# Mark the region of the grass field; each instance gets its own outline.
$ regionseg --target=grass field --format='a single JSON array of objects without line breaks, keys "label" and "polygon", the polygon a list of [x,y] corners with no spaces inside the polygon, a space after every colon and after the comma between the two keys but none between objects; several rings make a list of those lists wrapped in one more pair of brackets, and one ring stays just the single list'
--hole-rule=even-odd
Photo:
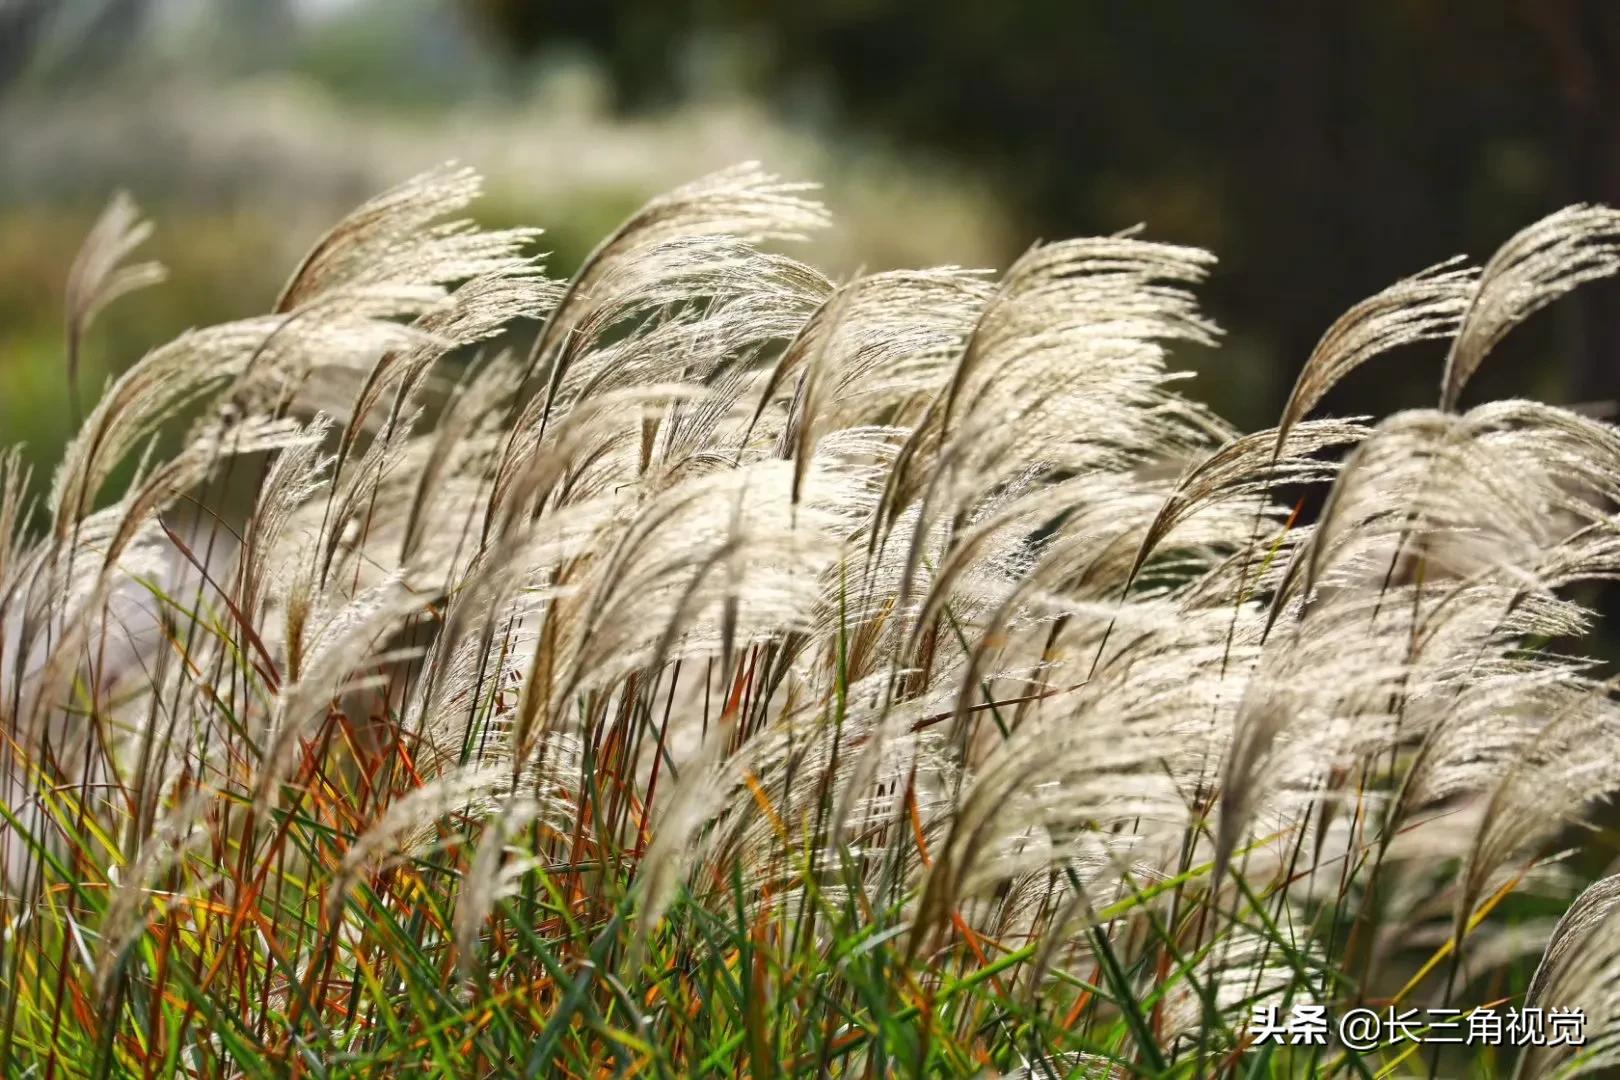
[{"label": "grass field", "polygon": [[[465,224],[478,177],[446,166],[380,196],[334,227],[294,270],[268,315],[196,330],[151,351],[96,394],[79,361],[105,305],[139,306],[162,274],[138,255],[148,231],[130,202],[114,201],[71,266],[59,389],[78,427],[50,483],[34,483],[18,452],[0,459],[0,1071],[9,1076],[968,1075],[1189,1077],[1598,1074],[1620,1061],[1620,885],[1605,876],[1618,846],[1596,805],[1620,784],[1620,714],[1612,683],[1578,647],[1592,620],[1575,590],[1620,575],[1620,430],[1529,400],[1460,407],[1468,381],[1513,327],[1578,284],[1620,269],[1620,212],[1573,206],[1517,234],[1481,268],[1458,259],[1394,284],[1328,327],[1274,428],[1243,435],[1179,392],[1166,348],[1220,343],[1193,295],[1214,257],[1130,235],[1043,244],[999,275],[949,268],[830,279],[779,251],[830,222],[806,190],[747,165],[655,198],[605,239],[567,282],[546,277],[538,233]],[[1327,390],[1353,369],[1420,341],[1444,364],[1436,409],[1354,421],[1315,415]],[[1364,1049],[1327,1037],[1268,1041],[1259,1020],[1451,1009],[1457,1025],[1512,1016],[1505,1034],[1447,1043],[1426,1025]],[[1580,1010],[1582,1045],[1522,1045],[1530,1010]]]}]

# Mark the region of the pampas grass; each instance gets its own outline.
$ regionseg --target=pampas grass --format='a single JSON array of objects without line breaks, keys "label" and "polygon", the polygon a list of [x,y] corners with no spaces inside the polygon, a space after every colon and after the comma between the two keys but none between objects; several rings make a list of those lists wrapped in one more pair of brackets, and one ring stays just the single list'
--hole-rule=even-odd
[{"label": "pampas grass", "polygon": [[[190,332],[129,366],[86,413],[42,502],[16,453],[0,456],[0,948],[0,1059],[8,1076],[264,1076],[906,1073],[1121,1076],[1595,1073],[1620,1061],[1614,878],[1583,884],[1563,845],[1620,780],[1620,700],[1592,662],[1556,649],[1593,625],[1571,588],[1620,573],[1620,431],[1569,411],[1518,400],[1460,409],[1466,383],[1518,322],[1579,284],[1620,268],[1620,218],[1597,207],[1565,210],[1513,237],[1482,270],[1452,260],[1355,305],[1310,355],[1276,429],[1239,434],[1182,393],[1166,349],[1219,343],[1194,294],[1213,257],[1127,235],[1036,246],[1001,277],[952,268],[830,279],[776,249],[829,222],[806,188],[744,165],[656,198],[605,240],[568,282],[546,276],[530,230],[485,232],[464,220],[478,177],[447,166],[372,200],[315,243],[266,316]],[[1258,1045],[1252,1011],[1309,1002],[1330,1007],[1583,1007],[1584,1048]],[[1312,415],[1335,382],[1391,347],[1448,341],[1438,408],[1367,421]],[[162,275],[130,260],[149,230],[121,197],[89,237],[69,287],[66,378],[99,309]],[[154,438],[186,415],[185,448],[164,459]],[[502,340],[525,321],[540,326],[527,350]],[[1313,487],[1325,498],[1311,522],[1294,506]]]}]

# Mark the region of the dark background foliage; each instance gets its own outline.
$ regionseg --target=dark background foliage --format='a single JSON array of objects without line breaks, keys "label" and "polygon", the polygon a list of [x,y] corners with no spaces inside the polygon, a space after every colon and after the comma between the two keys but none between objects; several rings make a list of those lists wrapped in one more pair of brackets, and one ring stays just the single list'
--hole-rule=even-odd
[{"label": "dark background foliage", "polygon": [[[1210,302],[1229,328],[1258,337],[1275,363],[1263,400],[1226,402],[1254,423],[1274,414],[1290,372],[1330,320],[1357,298],[1456,251],[1484,257],[1503,236],[1536,216],[1571,201],[1620,202],[1620,4],[1602,0],[1249,0],[1215,3],[1064,2],[942,4],[925,0],[847,0],[795,5],[726,0],[630,0],[610,4],[469,0],[491,42],[522,56],[566,40],[584,41],[608,65],[623,108],[647,108],[690,90],[693,42],[730,38],[750,88],[786,109],[818,112],[833,126],[880,129],[911,144],[947,149],[993,177],[994,189],[1015,201],[1024,233],[1032,237],[1109,230],[1143,219],[1157,236],[1210,246],[1223,257]],[[1592,401],[1620,396],[1620,291],[1595,289],[1570,306],[1556,343],[1543,326],[1536,347],[1557,349],[1556,371],[1518,372],[1513,384],[1550,383],[1559,397]],[[1370,409],[1429,383],[1385,369],[1347,391],[1345,407]]]}]

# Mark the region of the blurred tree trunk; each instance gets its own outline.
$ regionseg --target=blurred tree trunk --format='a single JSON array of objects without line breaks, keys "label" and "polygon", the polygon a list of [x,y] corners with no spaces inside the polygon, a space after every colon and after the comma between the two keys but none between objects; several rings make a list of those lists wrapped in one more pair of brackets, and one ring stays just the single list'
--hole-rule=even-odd
[{"label": "blurred tree trunk", "polygon": [[19,78],[33,55],[34,49],[43,32],[51,0],[0,0],[0,94]]},{"label": "blurred tree trunk", "polygon": [[289,0],[212,0],[214,32],[219,52],[213,59],[224,71],[237,75],[275,67],[284,60],[295,34],[297,19]]},{"label": "blurred tree trunk", "polygon": [[0,92],[10,87],[33,68],[52,80],[94,79],[126,53],[148,21],[152,0],[0,0]]},{"label": "blurred tree trunk", "polygon": [[151,8],[151,0],[102,0],[99,12],[73,44],[70,63],[100,64],[114,61],[129,48],[146,24]]},{"label": "blurred tree trunk", "polygon": [[[1564,104],[1571,198],[1620,207],[1620,5],[1611,0],[1521,0],[1521,12],[1542,37]],[[1588,289],[1580,297],[1585,347],[1572,366],[1572,390],[1577,401],[1620,401],[1620,288],[1610,281]]]}]

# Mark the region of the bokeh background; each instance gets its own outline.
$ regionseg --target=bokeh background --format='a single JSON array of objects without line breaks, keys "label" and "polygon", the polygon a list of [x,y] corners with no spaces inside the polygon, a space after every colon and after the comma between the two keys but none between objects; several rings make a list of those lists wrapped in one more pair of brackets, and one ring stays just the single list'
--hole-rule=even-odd
[{"label": "bokeh background", "polygon": [[[187,326],[263,311],[303,248],[348,206],[419,169],[451,157],[479,167],[491,180],[485,218],[546,226],[553,272],[566,273],[599,236],[648,194],[741,159],[759,159],[788,176],[821,180],[840,225],[808,253],[835,273],[939,262],[1002,267],[1032,240],[1147,225],[1149,236],[1211,247],[1223,260],[1205,295],[1229,340],[1219,353],[1188,358],[1195,392],[1245,427],[1271,423],[1315,337],[1343,308],[1397,278],[1460,252],[1483,258],[1514,229],[1569,201],[1620,202],[1620,1],[1600,0],[1006,0],[998,4],[917,0],[0,0],[0,442],[28,441],[35,464],[50,468],[67,434],[69,405],[60,344],[62,280],[84,228],[116,187],[128,189],[160,227],[149,251],[172,267],[171,283],[109,312],[87,358],[87,388]],[[1597,405],[1620,397],[1620,288],[1596,285],[1539,317],[1512,338],[1472,391],[1479,397],[1519,393]],[[1432,347],[1390,356],[1356,374],[1326,404],[1339,413],[1382,412],[1433,401],[1442,354]]]}]

